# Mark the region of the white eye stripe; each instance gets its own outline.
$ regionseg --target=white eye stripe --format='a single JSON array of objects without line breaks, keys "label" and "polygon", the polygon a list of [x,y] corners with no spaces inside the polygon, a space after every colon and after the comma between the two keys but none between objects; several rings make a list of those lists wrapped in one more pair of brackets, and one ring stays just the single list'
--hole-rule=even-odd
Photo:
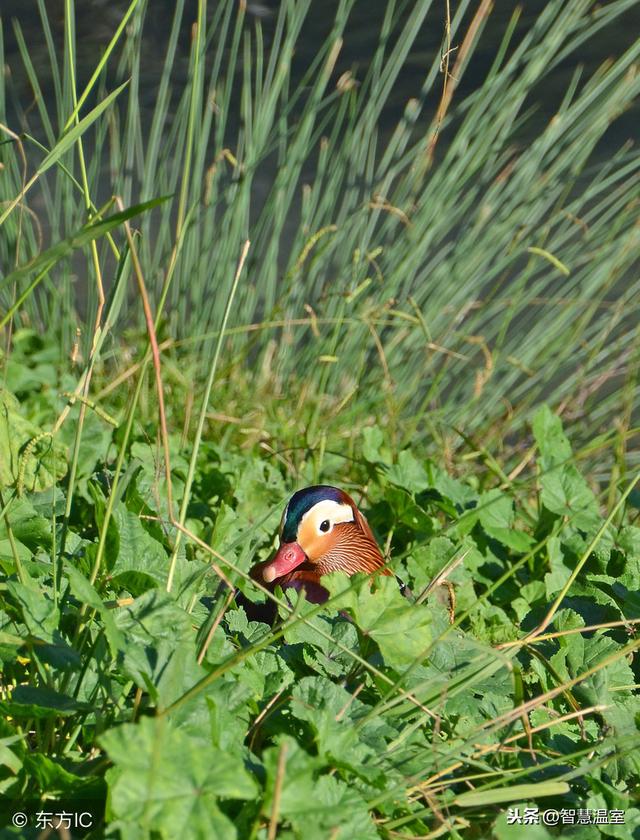
[{"label": "white eye stripe", "polygon": [[285,508],[281,517],[279,528],[279,534],[281,537],[287,517],[289,508],[289,503]]},{"label": "white eye stripe", "polygon": [[332,500],[324,500],[319,502],[315,505],[306,513],[302,517],[301,524],[307,519],[311,519],[316,526],[316,530],[320,531],[319,525],[326,519],[333,525],[344,522],[349,522],[354,520],[354,516],[353,511],[350,505],[336,502]]}]

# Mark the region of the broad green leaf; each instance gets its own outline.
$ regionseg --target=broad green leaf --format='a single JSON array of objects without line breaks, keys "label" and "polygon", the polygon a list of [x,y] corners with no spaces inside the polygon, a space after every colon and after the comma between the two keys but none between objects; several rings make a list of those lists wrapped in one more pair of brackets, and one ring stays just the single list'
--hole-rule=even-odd
[{"label": "broad green leaf", "polygon": [[18,773],[22,766],[22,760],[14,751],[10,749],[10,746],[20,740],[21,735],[15,735],[4,738],[0,738],[0,766],[6,767],[14,775]]},{"label": "broad green leaf", "polygon": [[[563,679],[567,680],[584,670],[585,640],[582,634],[574,633],[565,636],[561,636],[557,639],[558,651],[550,658],[550,662]],[[574,630],[585,626],[584,619],[572,609],[563,609],[558,612],[554,618],[554,630],[561,632],[567,630]]]},{"label": "broad green leaf", "polygon": [[59,516],[64,513],[66,497],[63,491],[58,487],[53,487],[39,493],[34,493],[30,495],[29,502],[38,515],[50,521],[53,516]]},{"label": "broad green leaf", "polygon": [[408,665],[429,647],[432,635],[431,628],[432,617],[426,607],[411,603],[401,595],[395,577],[379,576],[373,583],[369,576],[358,576],[350,579],[339,572],[322,578],[323,583],[333,595],[341,595],[335,606],[348,611],[362,632],[376,641],[387,664],[394,668],[401,668]]},{"label": "broad green leaf", "polygon": [[488,535],[503,545],[513,550],[518,553],[525,554],[534,546],[535,540],[527,533],[523,531],[510,528],[504,528],[488,526],[485,529]]},{"label": "broad green leaf", "polygon": [[324,775],[317,780],[313,799],[302,800],[300,809],[295,813],[290,813],[290,818],[299,840],[325,840],[328,836],[334,840],[351,840],[356,837],[360,840],[376,840],[380,837],[368,808],[365,800],[353,785],[344,782],[334,776]]},{"label": "broad green leaf", "polygon": [[615,577],[630,592],[637,592],[640,588],[640,528],[630,525],[622,528],[616,538],[616,548],[619,550],[613,553],[607,570],[609,574]]},{"label": "broad green leaf", "polygon": [[513,498],[497,488],[495,488],[480,495],[477,508],[479,521],[484,528],[488,530],[493,528],[498,529],[511,529],[514,519]]},{"label": "broad green leaf", "polygon": [[[327,643],[321,632],[327,633],[331,632],[332,624],[331,619],[324,614],[317,613],[313,616],[309,616],[306,621],[297,623],[286,629],[284,637],[288,644],[306,643],[322,649],[326,648]],[[314,609],[314,605],[302,597],[288,593],[289,600],[296,608],[296,616],[303,618]],[[279,616],[284,620],[289,616],[290,611],[279,607]],[[280,590],[276,589],[276,595]]]},{"label": "broad green leaf", "polygon": [[270,697],[283,690],[295,680],[295,674],[287,665],[284,659],[273,651],[258,651],[252,656],[245,660],[242,667],[238,673],[238,678],[242,683],[250,686],[253,698],[257,701]]},{"label": "broad green leaf", "polygon": [[[92,410],[88,410],[85,414],[82,432],[82,443],[78,457],[76,481],[85,484],[100,462],[104,460],[113,436],[114,427]],[[68,447],[69,452],[72,449],[77,431],[79,408],[75,408],[62,428],[59,437],[60,442]]]},{"label": "broad green leaf", "polygon": [[116,627],[126,640],[121,663],[123,672],[141,688],[150,693],[153,700],[164,708],[180,696],[203,675],[203,669],[196,665],[195,633],[188,613],[163,589],[153,589],[136,599],[133,603],[117,611],[115,619]]},{"label": "broad green leaf", "polygon": [[9,646],[22,647],[26,643],[25,639],[17,635],[0,631],[0,646]]},{"label": "broad green leaf", "polygon": [[95,589],[86,577],[70,563],[66,563],[63,574],[68,578],[71,591],[81,604],[96,610],[100,616],[105,635],[111,649],[112,655],[116,655],[117,651],[125,649],[125,637],[117,627],[113,613],[103,602]]},{"label": "broad green leaf", "polygon": [[281,474],[270,462],[252,460],[245,463],[238,475],[233,490],[234,495],[238,502],[235,513],[254,529],[256,534],[268,538],[272,536],[278,525],[281,515],[281,505],[287,493]]},{"label": "broad green leaf", "polygon": [[385,498],[392,510],[393,521],[398,525],[402,524],[414,532],[418,533],[422,536],[431,534],[434,530],[433,520],[415,500],[410,492],[402,488],[392,486],[385,489]]},{"label": "broad green leaf", "polygon": [[11,393],[23,393],[44,388],[48,389],[57,387],[58,373],[54,364],[33,364],[33,358],[21,359],[17,353],[4,361],[5,386]]},{"label": "broad green leaf", "polygon": [[547,552],[549,564],[551,571],[544,575],[544,579],[547,597],[550,598],[561,590],[571,575],[571,569],[564,563],[564,555],[562,551],[562,543],[558,537],[550,537],[547,544]]},{"label": "broad green leaf", "polygon": [[208,688],[206,698],[210,719],[210,732],[213,746],[223,751],[236,752],[242,749],[247,730],[249,729],[252,716],[252,691],[249,685],[239,681],[234,677],[228,680],[219,680],[215,682]]},{"label": "broad green leaf", "polygon": [[90,713],[94,709],[88,704],[77,701],[73,698],[49,688],[20,685],[15,688],[9,700],[0,702],[0,708],[4,714],[21,718],[49,718],[72,715],[78,712]]},{"label": "broad green leaf", "polygon": [[609,767],[609,772],[614,780],[640,774],[640,732],[637,725],[640,713],[640,699],[634,691],[633,687],[637,681],[633,670],[623,655],[616,656],[622,646],[606,635],[598,635],[584,640],[584,661],[579,667],[569,662],[569,674],[573,676],[593,667],[604,660],[612,657],[613,661],[589,677],[575,689],[576,696],[584,702],[591,704],[603,704],[607,707],[600,713],[612,732],[627,749],[621,750]]},{"label": "broad green leaf", "polygon": [[314,672],[335,678],[346,676],[351,670],[353,666],[353,659],[349,652],[359,650],[357,629],[351,621],[343,620],[340,615],[328,628],[331,635],[331,641],[320,637],[313,646],[308,645],[303,648],[303,658],[305,662]]},{"label": "broad green leaf", "polygon": [[42,491],[55,485],[67,472],[66,449],[40,428],[23,417],[17,399],[6,390],[0,389],[0,486],[17,486],[18,491]]},{"label": "broad green leaf", "polygon": [[54,642],[54,633],[58,630],[60,619],[59,610],[48,593],[39,591],[35,586],[26,586],[16,581],[8,581],[7,588],[19,605],[22,619],[30,635],[45,642]]},{"label": "broad green leaf", "polygon": [[119,503],[113,513],[113,524],[117,530],[119,541],[118,553],[111,571],[111,576],[115,582],[124,587],[134,595],[139,595],[149,589],[166,583],[169,564],[169,557],[163,546],[146,531],[138,516],[127,509],[123,503]]},{"label": "broad green leaf", "polygon": [[32,557],[32,552],[18,540],[14,538],[13,545],[8,537],[0,539],[0,561],[8,561],[6,566],[15,572],[15,568],[14,547],[17,552],[19,559],[23,564]]},{"label": "broad green leaf", "polygon": [[595,530],[600,526],[601,520],[594,494],[578,471],[572,464],[561,467],[553,468],[540,477],[542,503],[547,509],[561,516],[566,516],[574,527],[586,531]]},{"label": "broad green leaf", "polygon": [[[35,551],[39,548],[49,548],[52,540],[52,530],[51,521],[38,513],[28,498],[24,496],[13,499],[10,510],[11,529],[15,539]],[[7,537],[6,521],[0,518],[0,539]]]},{"label": "broad green leaf", "polygon": [[314,735],[319,755],[333,765],[349,768],[372,781],[381,774],[380,768],[364,766],[367,758],[383,753],[386,746],[382,731],[390,737],[398,733],[381,721],[372,721],[363,726],[356,727],[357,720],[371,710],[343,688],[322,677],[305,677],[298,682],[292,692],[291,711],[297,718],[307,721]]},{"label": "broad green leaf", "polygon": [[410,493],[418,493],[425,489],[429,486],[429,478],[423,465],[408,450],[404,450],[399,453],[397,463],[393,464],[387,468],[386,473],[388,480],[397,486],[406,490]]},{"label": "broad green leaf", "polygon": [[24,759],[24,766],[31,780],[36,784],[39,791],[51,797],[65,797],[77,799],[90,798],[102,799],[105,793],[105,784],[103,778],[92,775],[82,775],[78,773],[70,772],[69,767],[65,767],[58,761],[40,753],[28,753]]},{"label": "broad green leaf", "polygon": [[327,775],[318,776],[319,762],[304,751],[294,739],[287,736],[279,739],[278,745],[265,750],[264,761],[267,774],[265,797],[262,806],[262,813],[269,818],[273,804],[273,795],[278,780],[280,788],[279,811],[281,819],[290,821],[294,829],[294,836],[300,840],[325,840],[330,837],[340,840],[376,840],[379,836],[369,815],[366,803],[354,787]]},{"label": "broad green leaf", "polygon": [[[135,475],[135,487],[139,494],[145,513],[154,513],[166,518],[168,514],[165,484],[165,473],[164,454],[161,447],[151,445],[147,443],[136,441],[131,448],[131,456],[132,462],[139,461],[141,468]],[[183,477],[188,469],[188,461],[184,458],[179,441],[174,436],[169,435],[169,456],[172,473],[172,489],[174,498],[179,499],[184,488]],[[202,515],[198,509],[195,515],[196,519],[201,519]],[[128,508],[132,509],[130,502],[131,492],[128,492]]]},{"label": "broad green leaf", "polygon": [[211,544],[216,550],[224,555],[227,554],[231,546],[237,543],[239,533],[238,528],[242,522],[241,518],[233,508],[222,502],[218,510],[211,539]]},{"label": "broad green leaf", "polygon": [[407,566],[411,574],[417,593],[429,584],[433,577],[443,570],[456,554],[456,545],[446,536],[434,536],[424,545],[419,545],[410,555],[407,560]]},{"label": "broad green leaf", "polygon": [[262,757],[266,772],[265,794],[262,805],[262,811],[265,816],[270,816],[277,781],[279,778],[280,794],[280,813],[285,817],[300,813],[308,803],[315,801],[316,775],[321,766],[321,760],[310,755],[290,734],[277,738],[277,745],[265,750]]},{"label": "broad green leaf", "polygon": [[549,468],[559,465],[563,465],[571,459],[572,455],[571,445],[563,431],[560,418],[553,414],[548,405],[543,405],[535,415],[532,423],[534,436],[542,457]]},{"label": "broad green leaf", "polygon": [[433,486],[442,496],[446,500],[450,501],[461,511],[471,506],[477,499],[477,492],[467,483],[450,475],[442,469],[435,467],[433,469]]},{"label": "broad green leaf", "polygon": [[192,836],[236,839],[236,832],[232,824],[222,813],[217,804],[219,798],[254,799],[258,786],[247,772],[239,755],[221,751],[180,731],[164,718],[142,717],[138,724],[125,724],[102,734],[100,741],[115,766],[106,776],[110,792],[108,806],[111,818],[155,832],[162,838],[173,838],[184,833],[186,826]]},{"label": "broad green leaf", "polygon": [[388,464],[390,460],[389,454],[384,447],[384,435],[382,430],[377,426],[367,426],[362,431],[363,442],[362,447],[362,454],[365,460],[372,464],[379,463],[384,463]]},{"label": "broad green leaf", "polygon": [[579,530],[594,531],[600,527],[601,520],[596,499],[587,483],[571,460],[572,455],[570,444],[563,431],[560,419],[551,413],[547,406],[542,406],[533,419],[533,431],[540,453],[541,474],[540,479],[542,504],[550,511],[558,515],[567,517],[572,526]]}]

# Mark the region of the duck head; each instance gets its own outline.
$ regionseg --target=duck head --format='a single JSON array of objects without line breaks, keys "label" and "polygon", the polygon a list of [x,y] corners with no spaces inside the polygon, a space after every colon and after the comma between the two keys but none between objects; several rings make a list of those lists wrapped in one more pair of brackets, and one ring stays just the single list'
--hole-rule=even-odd
[{"label": "duck head", "polygon": [[351,497],[339,488],[326,485],[316,485],[299,490],[290,499],[283,513],[280,529],[280,546],[274,557],[255,566],[251,573],[254,579],[270,586],[304,588],[308,599],[317,603],[326,600],[328,593],[319,583],[321,575],[340,570],[350,575],[358,572],[391,574],[384,566],[384,560],[369,525]]}]

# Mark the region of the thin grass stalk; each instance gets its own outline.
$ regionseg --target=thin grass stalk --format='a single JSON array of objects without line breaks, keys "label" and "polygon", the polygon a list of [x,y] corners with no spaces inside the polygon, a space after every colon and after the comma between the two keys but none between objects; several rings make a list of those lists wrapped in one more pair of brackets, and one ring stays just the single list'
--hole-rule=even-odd
[{"label": "thin grass stalk", "polygon": [[173,519],[173,499],[171,475],[171,466],[164,397],[164,390],[162,378],[160,354],[151,307],[141,266],[128,222],[125,222],[125,228],[134,270],[145,315],[153,362],[159,411],[159,419],[164,455],[165,478],[167,497],[168,518]]},{"label": "thin grass stalk", "polygon": [[[113,483],[105,510],[104,519],[100,533],[97,551],[89,581],[94,584],[98,576],[105,550],[107,531],[116,497],[117,490],[123,467],[127,444],[130,437],[136,412],[141,394],[148,364],[151,359],[151,353],[146,353],[127,415],[125,430],[116,463]],[[179,214],[176,232],[176,239],[162,289],[154,323],[154,331],[158,328],[164,305],[184,239],[185,221]],[[206,2],[200,0],[194,57],[194,85],[198,74],[197,70],[200,62],[200,47],[202,34],[202,25],[206,8]],[[183,171],[183,185],[189,183],[188,171]],[[190,121],[192,133],[195,115],[191,111]],[[181,194],[186,202],[186,187],[183,186]],[[192,94],[191,103],[194,108],[195,94]]]},{"label": "thin grass stalk", "polygon": [[169,568],[166,587],[167,591],[171,593],[182,533],[180,529],[184,528],[197,461],[209,404],[210,397],[224,340],[226,327],[240,278],[250,247],[250,241],[246,240],[242,250],[223,316],[219,335],[203,396],[184,488],[178,521],[180,528],[176,537]]},{"label": "thin grass stalk", "polygon": [[532,641],[548,627],[576,578],[618,513],[623,507],[640,479],[640,472],[630,482],[602,524],[577,562],[569,577],[541,622],[526,638],[527,642]]},{"label": "thin grass stalk", "polygon": [[[640,641],[633,641],[615,653],[608,656],[575,677],[567,680],[563,684],[521,704],[520,706],[489,721],[478,725],[473,730],[464,740],[463,744],[444,750],[440,756],[443,760],[454,758],[464,746],[473,746],[480,734],[484,736],[494,733],[511,721],[519,718],[523,713],[527,713],[542,705],[560,694],[567,689],[577,685],[615,662],[620,660],[639,649]],[[392,787],[369,802],[369,808],[375,808],[409,786],[420,784],[421,772],[412,775],[409,779]],[[524,768],[516,775],[526,775],[531,772],[530,768]],[[470,757],[465,755],[465,761],[469,763]],[[488,783],[487,787],[492,787],[496,783]]]},{"label": "thin grass stalk", "polygon": [[[71,513],[82,435],[86,413],[86,401],[88,397],[92,374],[96,358],[96,351],[105,300],[101,269],[98,254],[96,241],[92,239],[90,246],[98,295],[98,306],[93,327],[93,337],[88,368],[83,378],[82,393],[84,399],[81,403],[74,441],[60,547],[60,560],[64,552],[65,538]],[[66,52],[68,59],[67,69],[69,76],[73,108],[75,116],[70,118],[65,127],[79,124],[78,112],[80,107],[76,94],[75,63],[75,50],[74,35],[71,24],[74,17],[74,7],[73,0],[65,0],[65,22]],[[80,134],[77,139],[77,149],[87,216],[90,220],[92,203],[87,176],[82,139]],[[62,571],[61,562],[55,576],[56,589]]]}]

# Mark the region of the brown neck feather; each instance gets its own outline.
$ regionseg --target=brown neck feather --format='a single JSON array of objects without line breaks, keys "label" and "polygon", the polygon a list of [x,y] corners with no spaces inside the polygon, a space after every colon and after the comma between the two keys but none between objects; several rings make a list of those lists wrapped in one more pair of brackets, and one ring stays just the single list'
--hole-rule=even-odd
[{"label": "brown neck feather", "polygon": [[385,561],[370,530],[367,525],[368,534],[356,524],[349,523],[341,526],[339,537],[329,551],[317,560],[316,565],[320,574],[326,574],[333,571],[343,571],[350,575],[360,572],[372,573],[380,569],[383,574],[391,574],[387,569],[382,569]]}]

